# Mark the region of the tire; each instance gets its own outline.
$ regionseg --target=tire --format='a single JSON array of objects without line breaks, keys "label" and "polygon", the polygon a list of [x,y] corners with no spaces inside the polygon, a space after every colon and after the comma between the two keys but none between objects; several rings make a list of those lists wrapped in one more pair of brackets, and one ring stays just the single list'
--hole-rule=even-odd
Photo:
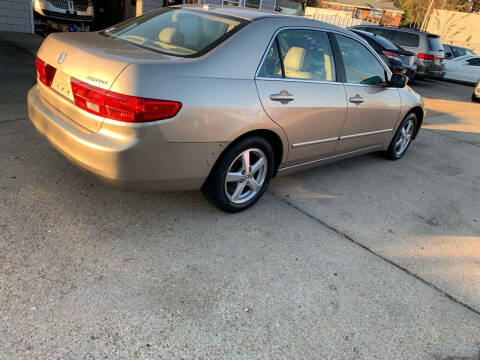
[{"label": "tire", "polygon": [[410,113],[403,119],[396,132],[387,150],[383,154],[385,158],[392,160],[397,160],[404,156],[410,145],[414,135],[417,127],[417,119],[416,114]]},{"label": "tire", "polygon": [[[234,144],[221,156],[204,185],[202,190],[207,200],[220,209],[229,213],[234,213],[245,210],[254,204],[263,194],[267,188],[273,173],[274,167],[274,153],[269,142],[263,138],[255,136],[243,139]],[[245,167],[246,162],[250,162],[250,169]],[[232,181],[227,181],[227,173],[229,177]]]}]

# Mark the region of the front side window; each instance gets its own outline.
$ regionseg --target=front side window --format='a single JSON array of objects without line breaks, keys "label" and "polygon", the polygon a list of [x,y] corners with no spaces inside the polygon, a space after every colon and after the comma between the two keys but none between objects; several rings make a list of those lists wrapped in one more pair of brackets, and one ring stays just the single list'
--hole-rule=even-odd
[{"label": "front side window", "polygon": [[335,68],[332,50],[328,36],[325,32],[313,30],[301,29],[288,29],[280,32],[268,52],[263,65],[259,72],[259,76],[264,77],[283,77],[291,79],[300,79],[320,81],[336,81]]},{"label": "front side window", "polygon": [[343,61],[346,75],[346,82],[352,84],[360,84],[380,86],[386,84],[386,71],[375,56],[364,46],[360,42],[345,36],[339,35],[335,35],[339,46]]},{"label": "front side window", "polygon": [[176,56],[191,57],[198,56],[213,48],[249,22],[247,21],[226,15],[214,14],[198,10],[179,8],[163,8],[120,24],[104,31],[100,34],[112,38],[125,41],[133,45]]}]

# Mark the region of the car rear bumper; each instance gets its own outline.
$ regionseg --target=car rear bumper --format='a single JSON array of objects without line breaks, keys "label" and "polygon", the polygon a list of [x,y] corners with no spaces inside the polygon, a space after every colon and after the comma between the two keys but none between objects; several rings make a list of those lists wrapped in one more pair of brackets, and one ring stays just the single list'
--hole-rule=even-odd
[{"label": "car rear bumper", "polygon": [[184,190],[201,188],[216,160],[226,144],[221,142],[195,143],[173,143],[166,141],[161,130],[161,122],[138,125],[115,124],[105,123],[97,133],[84,129],[61,113],[39,95],[38,87],[34,86],[28,93],[28,111],[30,120],[36,128],[51,144],[76,165],[94,175],[109,184],[126,190],[143,191]]},{"label": "car rear bumper", "polygon": [[428,62],[423,61],[419,60],[417,63],[416,77],[417,76],[428,78],[442,78],[445,74],[445,68],[443,64],[441,65],[435,65]]}]

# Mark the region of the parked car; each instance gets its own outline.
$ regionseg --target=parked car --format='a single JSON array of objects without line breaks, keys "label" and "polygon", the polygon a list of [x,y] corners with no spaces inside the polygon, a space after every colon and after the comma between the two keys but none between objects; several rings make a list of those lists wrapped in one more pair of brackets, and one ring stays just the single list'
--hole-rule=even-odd
[{"label": "parked car", "polygon": [[365,39],[380,56],[394,73],[400,73],[406,75],[409,79],[413,79],[417,66],[415,62],[415,53],[406,50],[387,39],[379,35],[360,30],[352,29],[356,34]]},{"label": "parked car", "polygon": [[94,9],[93,0],[32,0],[32,8],[36,13],[49,18],[59,19],[71,21],[93,21],[94,17]]},{"label": "parked car", "polygon": [[470,49],[462,47],[451,45],[443,44],[444,51],[445,55],[445,59],[450,59],[457,58],[462,56],[469,55],[473,56],[476,55],[474,51]]},{"label": "parked car", "polygon": [[479,80],[476,85],[476,86],[472,95],[472,101],[479,102],[480,102],[480,80]]},{"label": "parked car", "polygon": [[446,72],[444,78],[450,80],[459,81],[468,83],[472,84],[476,84],[480,77],[480,56],[473,56],[467,55],[461,57],[452,59],[445,62]]},{"label": "parked car", "polygon": [[258,200],[265,191],[272,177],[375,151],[382,151],[387,158],[397,160],[403,156],[420,129],[424,116],[424,105],[421,97],[406,85],[406,76],[392,73],[377,54],[361,38],[350,31],[309,19],[247,9],[206,5],[202,6],[162,8],[97,33],[56,33],[49,36],[39,49],[36,60],[39,81],[28,93],[29,118],[39,132],[74,163],[107,182],[126,189],[143,190],[202,189],[208,199],[223,211],[234,212],[246,209]]},{"label": "parked car", "polygon": [[404,28],[398,28],[386,26],[363,25],[352,27],[355,29],[362,30],[380,35],[392,41],[403,48],[416,54],[416,62],[417,66],[416,77],[435,78],[441,78],[445,74],[444,59],[444,52],[442,44],[438,35],[432,34],[427,32]]}]

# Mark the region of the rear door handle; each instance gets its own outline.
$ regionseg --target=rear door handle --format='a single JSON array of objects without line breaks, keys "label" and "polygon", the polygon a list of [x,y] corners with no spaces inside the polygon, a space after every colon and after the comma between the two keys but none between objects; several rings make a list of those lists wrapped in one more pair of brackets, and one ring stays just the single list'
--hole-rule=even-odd
[{"label": "rear door handle", "polygon": [[283,90],[279,92],[281,93],[270,95],[270,99],[273,101],[288,102],[292,101],[296,98],[291,94],[287,92],[289,91]]},{"label": "rear door handle", "polygon": [[351,103],[359,104],[364,102],[365,101],[361,96],[357,94],[355,97],[350,97],[349,100]]}]

